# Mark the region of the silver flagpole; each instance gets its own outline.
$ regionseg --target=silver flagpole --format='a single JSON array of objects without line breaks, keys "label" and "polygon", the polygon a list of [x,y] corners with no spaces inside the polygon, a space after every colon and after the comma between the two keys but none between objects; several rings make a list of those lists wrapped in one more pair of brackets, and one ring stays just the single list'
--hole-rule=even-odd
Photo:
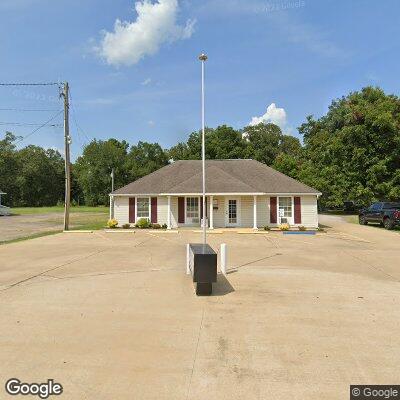
[{"label": "silver flagpole", "polygon": [[205,193],[206,189],[205,164],[205,117],[204,94],[205,93],[204,86],[204,73],[205,61],[207,60],[207,56],[203,53],[198,57],[201,62],[202,78],[201,87],[202,119],[202,189],[203,195],[202,199],[203,209],[202,217],[203,225],[203,242],[204,246],[207,243],[206,238],[207,233],[206,214],[206,197]]}]

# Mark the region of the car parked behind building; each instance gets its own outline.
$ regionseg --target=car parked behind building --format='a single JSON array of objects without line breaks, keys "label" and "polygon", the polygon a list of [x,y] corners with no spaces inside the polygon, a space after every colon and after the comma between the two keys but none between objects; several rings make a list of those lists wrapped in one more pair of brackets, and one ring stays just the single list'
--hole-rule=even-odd
[{"label": "car parked behind building", "polygon": [[396,226],[400,226],[400,202],[376,202],[378,203],[373,203],[370,207],[360,210],[359,215],[359,223],[362,225],[366,225],[369,223],[375,223],[379,224],[383,226],[388,230],[392,229]]}]

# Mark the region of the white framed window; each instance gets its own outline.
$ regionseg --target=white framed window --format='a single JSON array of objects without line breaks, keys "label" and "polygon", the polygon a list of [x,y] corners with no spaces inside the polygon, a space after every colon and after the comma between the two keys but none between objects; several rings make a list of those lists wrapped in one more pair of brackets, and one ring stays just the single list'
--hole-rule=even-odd
[{"label": "white framed window", "polygon": [[150,219],[150,198],[148,197],[139,197],[137,198],[136,211],[136,220],[143,218]]},{"label": "white framed window", "polygon": [[186,201],[185,205],[186,211],[185,210],[186,215],[186,219],[187,223],[199,223],[200,221],[199,217],[200,211],[199,204],[199,198],[197,197],[186,197]]},{"label": "white framed window", "polygon": [[278,215],[280,223],[287,223],[292,224],[293,222],[293,198],[291,197],[279,197],[278,208]]}]

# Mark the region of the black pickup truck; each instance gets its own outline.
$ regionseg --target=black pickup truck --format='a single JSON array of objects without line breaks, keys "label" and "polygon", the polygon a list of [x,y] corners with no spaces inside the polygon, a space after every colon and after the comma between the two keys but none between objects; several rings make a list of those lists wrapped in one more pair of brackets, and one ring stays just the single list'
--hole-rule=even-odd
[{"label": "black pickup truck", "polygon": [[366,225],[369,223],[378,223],[385,227],[388,230],[392,229],[396,226],[400,226],[400,202],[378,202],[373,204],[369,207],[360,210],[359,215],[359,223],[362,225]]}]

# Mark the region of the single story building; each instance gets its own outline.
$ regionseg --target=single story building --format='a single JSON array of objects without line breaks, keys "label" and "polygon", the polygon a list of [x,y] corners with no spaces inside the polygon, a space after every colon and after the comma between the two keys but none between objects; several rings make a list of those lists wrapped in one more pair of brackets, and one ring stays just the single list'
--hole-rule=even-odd
[{"label": "single story building", "polygon": [[[255,160],[234,159],[236,160],[206,160],[206,210],[209,229],[224,227],[248,227],[256,229],[265,226],[277,226],[285,221],[292,226],[302,226],[316,228],[318,224],[317,199],[321,195],[318,191]],[[120,225],[137,222],[141,218],[147,218],[153,223],[166,224],[169,229],[183,227],[197,227],[201,226],[202,206],[202,160],[180,160],[172,163],[119,189],[110,194],[114,205],[114,217]]]}]

